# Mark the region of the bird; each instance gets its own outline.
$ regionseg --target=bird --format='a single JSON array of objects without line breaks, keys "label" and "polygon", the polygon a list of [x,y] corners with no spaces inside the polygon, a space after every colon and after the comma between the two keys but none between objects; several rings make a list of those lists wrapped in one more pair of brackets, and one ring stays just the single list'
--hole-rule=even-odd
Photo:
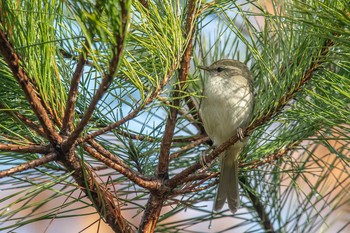
[{"label": "bird", "polygon": [[[203,89],[203,97],[200,104],[199,112],[203,122],[204,129],[216,147],[222,144],[235,134],[241,132],[243,128],[248,126],[252,118],[255,99],[254,96],[252,76],[247,66],[240,61],[228,59],[223,59],[215,62],[209,66],[198,66],[198,68],[204,70],[208,75],[204,82]],[[230,211],[234,214],[238,209],[240,205],[238,171],[238,157],[247,140],[243,139],[230,146],[220,155],[221,165],[221,169],[217,191],[213,209],[217,211],[221,210],[227,200]]]}]

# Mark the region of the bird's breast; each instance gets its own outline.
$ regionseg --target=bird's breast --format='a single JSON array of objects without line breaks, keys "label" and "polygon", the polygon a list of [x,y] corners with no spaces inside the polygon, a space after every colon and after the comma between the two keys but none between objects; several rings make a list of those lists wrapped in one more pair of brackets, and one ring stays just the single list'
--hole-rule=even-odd
[{"label": "bird's breast", "polygon": [[204,90],[204,97],[201,106],[201,114],[204,124],[204,126],[209,136],[214,142],[217,145],[221,144],[227,140],[236,132],[239,127],[245,127],[249,122],[252,109],[253,95],[250,90],[248,81],[244,77],[240,76],[225,78],[214,76],[207,81]]}]

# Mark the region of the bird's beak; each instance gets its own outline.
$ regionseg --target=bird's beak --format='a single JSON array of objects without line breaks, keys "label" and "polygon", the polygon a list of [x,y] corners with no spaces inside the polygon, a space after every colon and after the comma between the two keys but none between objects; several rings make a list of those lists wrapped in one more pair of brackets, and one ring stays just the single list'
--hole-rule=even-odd
[{"label": "bird's beak", "polygon": [[204,66],[197,66],[198,68],[203,70],[208,71],[210,69],[208,67]]}]

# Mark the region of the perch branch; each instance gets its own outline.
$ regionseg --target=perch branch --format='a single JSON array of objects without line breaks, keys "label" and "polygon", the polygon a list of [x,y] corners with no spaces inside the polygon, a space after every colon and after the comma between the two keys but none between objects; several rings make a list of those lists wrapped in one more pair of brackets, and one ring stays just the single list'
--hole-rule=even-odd
[{"label": "perch branch", "polygon": [[181,147],[179,151],[175,152],[170,155],[170,160],[172,160],[176,158],[187,151],[205,142],[210,140],[208,136],[204,137],[203,137],[196,140],[190,143],[185,146]]}]

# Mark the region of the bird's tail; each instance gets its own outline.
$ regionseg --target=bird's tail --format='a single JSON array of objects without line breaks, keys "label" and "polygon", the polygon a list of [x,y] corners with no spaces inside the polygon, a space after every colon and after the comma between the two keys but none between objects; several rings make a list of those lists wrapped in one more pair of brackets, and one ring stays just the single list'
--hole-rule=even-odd
[{"label": "bird's tail", "polygon": [[238,178],[238,156],[243,146],[243,142],[238,142],[231,146],[221,155],[221,171],[217,193],[214,206],[214,210],[217,211],[221,209],[224,205],[227,198],[229,208],[232,213],[234,213],[238,210],[240,203],[239,193]]}]

